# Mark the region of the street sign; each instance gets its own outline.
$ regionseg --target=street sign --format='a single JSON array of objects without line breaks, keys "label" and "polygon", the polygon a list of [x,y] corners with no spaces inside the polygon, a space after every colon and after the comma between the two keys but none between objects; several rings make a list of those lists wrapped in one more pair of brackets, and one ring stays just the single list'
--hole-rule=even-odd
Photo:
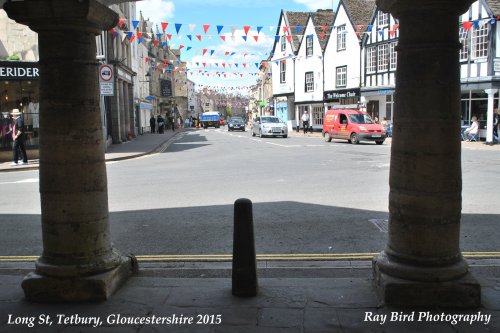
[{"label": "street sign", "polygon": [[104,96],[114,96],[114,82],[113,78],[114,76],[112,67],[106,64],[104,64],[99,67],[99,76],[100,94]]}]

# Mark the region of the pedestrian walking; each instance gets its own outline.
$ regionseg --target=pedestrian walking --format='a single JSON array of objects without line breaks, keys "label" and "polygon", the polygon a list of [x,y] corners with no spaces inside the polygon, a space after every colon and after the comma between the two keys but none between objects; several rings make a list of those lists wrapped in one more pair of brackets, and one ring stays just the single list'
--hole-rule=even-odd
[{"label": "pedestrian walking", "polygon": [[302,116],[303,128],[304,134],[306,134],[309,128],[309,121],[310,117],[309,116],[308,111],[304,111],[304,114]]},{"label": "pedestrian walking", "polygon": [[156,118],[155,120],[154,115],[151,115],[150,121],[150,125],[151,133],[153,134],[155,133],[156,123]]},{"label": "pedestrian walking", "polygon": [[[24,126],[24,121],[19,110],[20,109],[13,109],[11,113],[13,119],[10,132],[13,142],[13,161],[10,166],[15,166],[21,164],[27,164],[28,160],[26,152],[25,145],[26,136]],[[18,162],[21,153],[22,155],[22,161]]]},{"label": "pedestrian walking", "polygon": [[160,115],[157,116],[158,132],[159,134],[163,134],[164,132],[164,124],[165,126],[164,118]]}]

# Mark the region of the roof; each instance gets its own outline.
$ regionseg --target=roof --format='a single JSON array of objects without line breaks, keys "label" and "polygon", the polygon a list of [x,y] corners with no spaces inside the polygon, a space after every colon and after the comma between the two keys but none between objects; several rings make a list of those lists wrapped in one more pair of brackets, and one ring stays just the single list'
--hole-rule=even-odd
[{"label": "roof", "polygon": [[[328,41],[328,37],[331,33],[335,16],[335,12],[332,10],[318,10],[310,15],[311,16],[321,48],[322,51],[324,51]],[[321,34],[326,34],[322,39]]]},{"label": "roof", "polygon": [[341,0],[350,18],[355,29],[358,26],[360,26],[358,37],[361,40],[363,36],[366,31],[374,12],[376,9],[376,4],[375,0]]},{"label": "roof", "polygon": [[485,1],[491,9],[494,15],[500,15],[500,0],[485,0]]},{"label": "roof", "polygon": [[[299,12],[283,11],[285,18],[285,22],[289,28],[289,32],[292,36],[292,48],[295,54],[298,51],[299,47],[310,13],[308,12]],[[296,27],[301,27],[302,29],[298,33]]]}]

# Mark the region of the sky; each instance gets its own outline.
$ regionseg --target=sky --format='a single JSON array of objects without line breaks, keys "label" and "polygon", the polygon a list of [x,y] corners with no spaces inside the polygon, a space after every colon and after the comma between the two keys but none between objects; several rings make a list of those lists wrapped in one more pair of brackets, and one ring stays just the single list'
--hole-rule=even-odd
[{"label": "sky", "polygon": [[[267,59],[273,47],[277,27],[282,9],[290,11],[315,11],[319,9],[336,9],[339,0],[145,0],[136,2],[138,14],[141,10],[144,18],[150,20],[162,30],[161,22],[168,22],[165,34],[172,35],[168,43],[174,48],[179,48],[182,44],[181,55],[182,61],[186,61],[189,69],[186,76],[199,85],[214,88],[218,90],[245,90],[245,87],[255,84],[257,76],[252,76],[251,73],[257,73],[258,68],[255,64]],[[217,26],[223,26],[222,31],[218,32]],[[208,31],[204,32],[204,25],[208,25]],[[176,24],[180,28],[177,34]],[[250,27],[246,33],[244,27]],[[220,38],[225,35],[225,42]]]}]

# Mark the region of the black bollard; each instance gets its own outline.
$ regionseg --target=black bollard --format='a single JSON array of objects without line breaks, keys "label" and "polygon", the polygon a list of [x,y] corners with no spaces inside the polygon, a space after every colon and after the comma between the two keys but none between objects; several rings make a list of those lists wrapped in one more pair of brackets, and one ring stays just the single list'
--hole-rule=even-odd
[{"label": "black bollard", "polygon": [[253,223],[252,203],[249,199],[241,198],[235,201],[234,208],[234,223],[233,246],[232,277],[232,294],[236,296],[245,297],[249,297],[256,296],[258,285],[257,280],[256,257],[254,236]]}]

